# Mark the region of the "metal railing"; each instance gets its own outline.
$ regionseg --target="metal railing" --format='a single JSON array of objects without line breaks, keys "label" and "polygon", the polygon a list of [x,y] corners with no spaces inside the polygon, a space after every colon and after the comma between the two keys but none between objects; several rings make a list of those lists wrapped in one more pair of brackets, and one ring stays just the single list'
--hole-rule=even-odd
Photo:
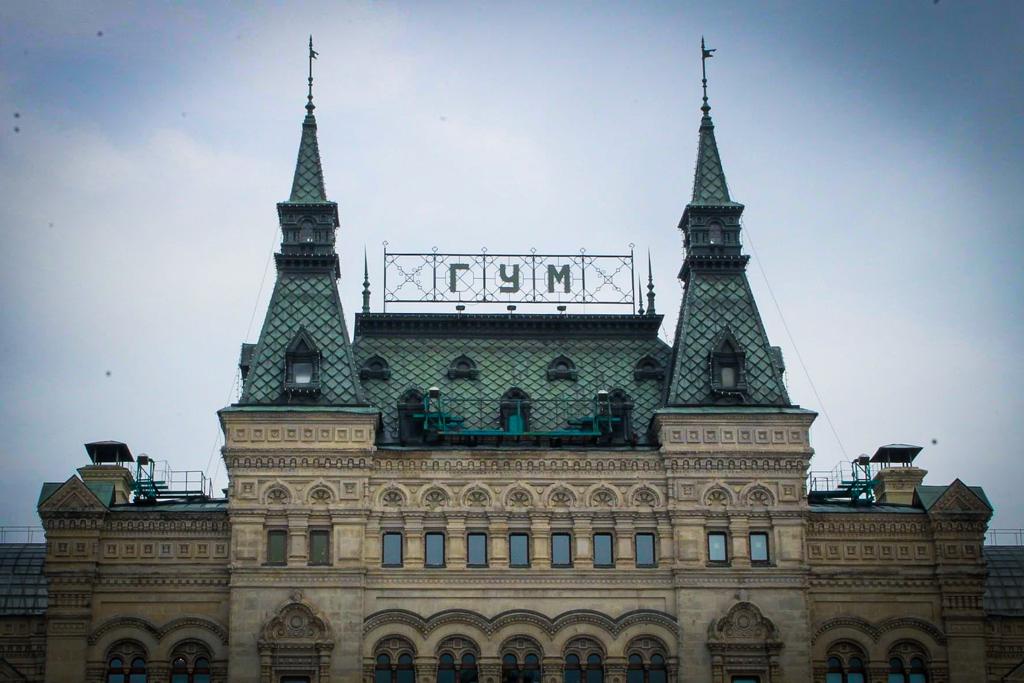
[{"label": "metal railing", "polygon": [[1017,529],[989,529],[986,534],[985,544],[992,546],[1020,546],[1024,545],[1024,529],[1019,528]]},{"label": "metal railing", "polygon": [[0,526],[0,544],[15,543],[41,543],[45,541],[45,534],[43,528],[32,526]]}]

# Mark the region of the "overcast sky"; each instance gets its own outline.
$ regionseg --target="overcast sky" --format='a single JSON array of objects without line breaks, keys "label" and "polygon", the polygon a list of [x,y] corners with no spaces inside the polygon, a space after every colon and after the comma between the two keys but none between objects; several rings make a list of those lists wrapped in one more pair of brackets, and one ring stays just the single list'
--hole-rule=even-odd
[{"label": "overcast sky", "polygon": [[690,194],[700,112],[700,36],[718,50],[709,66],[712,112],[732,195],[745,204],[744,241],[754,257],[748,270],[772,343],[784,347],[792,400],[830,415],[838,440],[822,414],[811,431],[817,470],[891,442],[919,443],[928,484],[981,484],[997,507],[993,527],[1024,527],[1024,364],[1021,190],[1024,186],[1024,4],[1004,2],[556,3],[145,4],[45,2],[0,3],[0,353],[0,524],[36,524],[35,501],[42,481],[62,481],[86,461],[83,442],[113,438],[182,469],[208,469],[225,486],[215,410],[233,401],[239,343],[256,339],[274,278],[266,260],[280,241],[274,204],[288,195],[304,109],[307,35],[316,40],[316,111],[329,197],[340,204],[341,293],[350,321],[360,302],[362,249],[370,250],[375,310],[380,308],[381,242],[406,250],[605,251],[652,250],[663,332],[671,334],[679,306],[682,245],[676,223]]}]

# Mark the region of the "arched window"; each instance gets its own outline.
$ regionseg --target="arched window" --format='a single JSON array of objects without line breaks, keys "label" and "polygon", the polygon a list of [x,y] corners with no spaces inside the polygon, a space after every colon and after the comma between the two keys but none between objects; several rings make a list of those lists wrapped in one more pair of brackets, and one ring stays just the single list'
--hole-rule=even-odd
[{"label": "arched window", "polygon": [[529,430],[530,406],[530,398],[525,392],[517,388],[511,388],[501,398],[499,419],[501,427],[507,434],[521,434]]},{"label": "arched window", "polygon": [[576,381],[578,377],[578,372],[572,360],[563,355],[557,357],[549,363],[547,370],[547,380],[558,380],[563,379],[565,380]]},{"label": "arched window", "polygon": [[633,654],[628,657],[627,679],[627,683],[645,683],[644,676],[643,658],[638,654]]},{"label": "arched window", "polygon": [[649,380],[663,380],[665,375],[665,369],[659,361],[650,355],[648,355],[641,358],[636,364],[634,368],[634,379],[638,381]]},{"label": "arched window", "polygon": [[[827,659],[825,683],[866,683],[866,674],[863,659],[859,656],[851,656],[849,645],[844,651],[831,656]],[[847,661],[844,666],[844,657]]]},{"label": "arched window", "polygon": [[617,443],[626,443],[631,442],[633,437],[632,418],[634,403],[630,396],[621,389],[615,389],[609,393],[609,402],[611,414],[613,419],[611,424],[612,436],[613,441]]},{"label": "arched window", "polygon": [[519,683],[520,675],[518,660],[514,654],[505,654],[502,659],[502,680],[506,683]]},{"label": "arched window", "polygon": [[479,375],[479,371],[476,364],[472,359],[465,355],[460,355],[449,364],[448,375],[449,379],[478,379]]},{"label": "arched window", "polygon": [[747,388],[745,370],[745,352],[728,327],[726,327],[718,335],[713,343],[710,361],[712,391],[720,397],[730,397],[734,400],[738,397],[742,397]]},{"label": "arched window", "polygon": [[602,658],[599,654],[594,653],[587,656],[586,675],[586,683],[604,683],[604,670]]},{"label": "arched window", "polygon": [[574,654],[568,654],[565,658],[563,679],[564,683],[581,683],[581,665],[580,658]]},{"label": "arched window", "polygon": [[146,663],[144,659],[140,657],[136,657],[132,661],[128,679],[128,683],[147,683],[147,674]]},{"label": "arched window", "polygon": [[721,224],[717,222],[711,222],[708,227],[708,237],[710,245],[720,245],[723,241],[723,229]]},{"label": "arched window", "polygon": [[209,662],[210,661],[203,657],[198,657],[193,666],[192,679],[191,683],[210,683],[211,675]]},{"label": "arched window", "polygon": [[381,653],[377,656],[376,660],[374,681],[377,683],[392,683],[392,676],[391,659],[389,655]]},{"label": "arched window", "polygon": [[398,659],[398,665],[396,670],[395,683],[415,683],[415,670],[413,664],[413,659],[411,655],[407,653],[402,653]]},{"label": "arched window", "polygon": [[449,653],[443,653],[439,658],[438,664],[437,677],[436,679],[437,683],[455,683],[456,678],[455,661],[453,656]]},{"label": "arched window", "polygon": [[389,380],[391,375],[388,363],[381,356],[374,356],[364,361],[360,371],[360,379],[372,379]]},{"label": "arched window", "polygon": [[667,683],[667,671],[664,657],[659,654],[652,655],[648,677],[649,683]]},{"label": "arched window", "polygon": [[923,659],[918,657],[911,658],[910,667],[909,683],[927,683],[928,679],[927,674],[927,669]]},{"label": "arched window", "polygon": [[108,670],[106,679],[106,683],[125,683],[125,665],[123,660],[119,657],[112,657],[109,661],[108,666]]},{"label": "arched window", "polygon": [[478,678],[476,656],[470,653],[466,653],[461,657],[459,676],[460,683],[478,683]]},{"label": "arched window", "polygon": [[189,674],[187,661],[182,657],[176,657],[172,663],[171,679],[171,683],[189,683]]},{"label": "arched window", "polygon": [[902,659],[898,657],[891,657],[889,664],[889,673],[887,679],[888,683],[908,683],[907,673]]},{"label": "arched window", "polygon": [[542,676],[540,659],[538,655],[532,653],[525,655],[523,673],[521,680],[525,683],[541,683]]},{"label": "arched window", "polygon": [[314,396],[320,393],[320,353],[312,339],[304,328],[300,328],[296,335],[287,348],[285,356],[285,379],[284,386],[285,392],[293,396]]}]

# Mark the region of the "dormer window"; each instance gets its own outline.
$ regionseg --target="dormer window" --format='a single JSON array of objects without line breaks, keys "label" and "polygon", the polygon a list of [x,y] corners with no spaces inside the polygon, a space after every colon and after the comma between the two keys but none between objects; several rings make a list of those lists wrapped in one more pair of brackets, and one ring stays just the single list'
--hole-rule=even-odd
[{"label": "dormer window", "polygon": [[360,370],[360,380],[372,379],[389,380],[391,375],[388,363],[381,356],[373,356],[365,361]]},{"label": "dormer window", "polygon": [[320,367],[320,353],[305,329],[300,329],[286,351],[284,390],[291,395],[317,395],[320,391],[319,373]]},{"label": "dormer window", "polygon": [[461,355],[452,361],[448,370],[448,375],[449,379],[477,379],[479,376],[479,371],[474,361],[467,356]]},{"label": "dormer window", "polygon": [[577,381],[578,373],[572,360],[565,356],[559,356],[550,362],[547,369],[547,380],[556,380],[563,379],[573,381]]},{"label": "dormer window", "polygon": [[710,360],[711,380],[712,392],[723,398],[741,399],[746,390],[745,365],[745,352],[727,327],[716,338]]},{"label": "dormer window", "polygon": [[638,381],[647,380],[655,380],[660,381],[664,379],[665,373],[665,369],[659,361],[650,355],[647,355],[640,359],[634,367],[634,379]]}]

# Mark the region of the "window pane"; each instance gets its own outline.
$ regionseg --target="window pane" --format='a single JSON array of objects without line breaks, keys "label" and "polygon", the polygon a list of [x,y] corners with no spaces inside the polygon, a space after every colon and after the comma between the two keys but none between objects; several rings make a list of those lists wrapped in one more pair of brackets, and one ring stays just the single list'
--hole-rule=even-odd
[{"label": "window pane", "polygon": [[826,676],[825,683],[843,683],[843,673],[827,673]]},{"label": "window pane", "polygon": [[759,677],[732,677],[732,683],[759,683]]},{"label": "window pane", "polygon": [[581,673],[579,669],[565,669],[563,679],[564,683],[581,683]]},{"label": "window pane", "polygon": [[129,679],[129,683],[147,683],[147,673],[138,673],[136,674],[130,674]]},{"label": "window pane", "polygon": [[732,388],[736,386],[736,371],[734,367],[725,365],[721,367],[721,386],[724,388]]},{"label": "window pane", "polygon": [[767,533],[757,533],[751,533],[749,537],[750,541],[751,562],[769,562],[768,545],[768,538]]},{"label": "window pane", "polygon": [[415,679],[415,673],[411,664],[406,668],[399,668],[397,671],[397,679],[396,683],[414,683]]},{"label": "window pane", "polygon": [[189,677],[188,673],[172,673],[171,678],[171,683],[189,683]]},{"label": "window pane", "polygon": [[426,533],[426,557],[425,564],[429,567],[442,567],[445,563],[445,539],[443,533]]},{"label": "window pane", "polygon": [[926,675],[922,673],[911,673],[909,677],[909,683],[926,683],[927,681]]},{"label": "window pane", "polygon": [[553,566],[570,566],[572,561],[571,558],[571,535],[567,533],[557,533],[552,535],[551,540],[551,549],[552,557],[551,561]]},{"label": "window pane", "polygon": [[664,669],[652,669],[649,673],[649,683],[667,683],[667,671]]},{"label": "window pane", "polygon": [[391,669],[380,669],[378,668],[375,672],[375,677],[374,679],[375,683],[391,683]]},{"label": "window pane", "polygon": [[904,674],[900,673],[889,673],[887,678],[888,683],[907,683]]},{"label": "window pane", "polygon": [[650,567],[655,565],[654,534],[644,533],[636,534],[636,565],[642,567]]},{"label": "window pane", "polygon": [[297,384],[307,384],[312,381],[313,365],[311,362],[295,362],[293,365],[293,372],[294,382]]},{"label": "window pane", "polygon": [[472,566],[486,566],[488,562],[487,555],[487,535],[483,533],[470,533],[467,538],[468,556],[468,564]]},{"label": "window pane", "polygon": [[388,532],[383,535],[383,564],[386,566],[401,566],[403,561],[402,548],[402,537],[401,533],[393,532]]},{"label": "window pane", "polygon": [[[855,672],[847,674],[847,683],[865,683],[864,673]],[[839,683],[842,683],[841,679]]]},{"label": "window pane", "polygon": [[529,566],[529,547],[528,549],[529,537],[527,534],[511,534],[509,537],[510,553],[510,566],[517,567],[524,567]]},{"label": "window pane", "polygon": [[285,531],[278,530],[268,532],[268,553],[267,562],[273,564],[286,564],[287,538]]},{"label": "window pane", "polygon": [[107,679],[107,683],[125,683],[125,678],[124,674],[120,673],[113,673],[108,675]]},{"label": "window pane", "polygon": [[455,683],[455,673],[454,669],[439,669],[437,673],[437,683]]},{"label": "window pane", "polygon": [[595,665],[589,664],[586,671],[586,683],[603,683],[604,679],[604,673],[602,668],[591,668],[595,666],[600,666],[600,664]]},{"label": "window pane", "polygon": [[629,669],[627,673],[627,683],[644,683],[644,673],[642,669]]},{"label": "window pane", "polygon": [[611,566],[613,563],[612,534],[601,533],[599,534],[594,534],[594,566]]},{"label": "window pane", "polygon": [[197,673],[193,675],[193,679],[192,683],[211,683],[210,674],[206,673]]},{"label": "window pane", "polygon": [[726,534],[719,532],[708,533],[708,542],[709,560],[713,562],[723,562],[727,561],[726,538]]},{"label": "window pane", "polygon": [[316,530],[310,532],[310,550],[309,563],[315,565],[326,565],[330,563],[329,556],[329,532],[324,530]]}]

